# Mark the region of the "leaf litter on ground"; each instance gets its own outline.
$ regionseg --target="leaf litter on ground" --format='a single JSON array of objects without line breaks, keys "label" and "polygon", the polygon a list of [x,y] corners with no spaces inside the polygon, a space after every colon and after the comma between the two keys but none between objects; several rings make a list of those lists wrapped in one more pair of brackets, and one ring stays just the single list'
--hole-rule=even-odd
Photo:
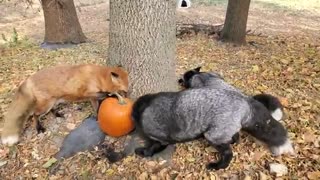
[{"label": "leaf litter on ground", "polygon": [[[18,177],[31,178],[36,174],[39,179],[49,177],[55,178],[87,177],[92,176],[103,179],[107,176],[115,179],[123,177],[139,177],[143,178],[156,177],[173,178],[180,179],[205,177],[203,178],[218,177],[222,178],[243,177],[257,179],[261,176],[266,179],[276,176],[265,167],[272,163],[282,164],[288,168],[288,172],[282,177],[293,178],[305,178],[314,179],[318,177],[319,164],[320,114],[319,88],[320,80],[320,62],[319,45],[313,44],[305,36],[285,37],[265,37],[247,36],[248,41],[255,41],[259,46],[249,46],[236,47],[213,40],[205,36],[199,35],[188,37],[178,40],[177,49],[177,75],[181,75],[186,70],[202,65],[204,70],[215,71],[222,74],[227,81],[248,94],[270,93],[280,98],[285,107],[284,110],[286,115],[283,123],[287,128],[298,155],[295,159],[285,156],[273,157],[264,146],[258,144],[251,138],[244,133],[241,134],[241,143],[233,146],[234,158],[229,167],[225,170],[209,172],[205,170],[205,164],[218,158],[215,150],[202,140],[187,143],[177,144],[172,163],[168,165],[158,165],[159,161],[152,163],[147,159],[131,156],[118,163],[110,164],[104,157],[100,157],[93,151],[90,156],[88,152],[78,154],[61,162],[54,174],[49,174],[49,170],[54,160],[48,159],[57,152],[61,144],[60,138],[68,134],[73,127],[78,127],[83,119],[92,111],[88,103],[81,103],[82,110],[75,109],[71,104],[63,105],[63,111],[73,118],[63,120],[46,115],[45,126],[52,127],[58,125],[56,130],[38,137],[31,128],[27,129],[26,134],[12,152],[0,145],[0,160],[3,165],[0,169],[1,175],[7,179]],[[70,64],[87,63],[104,64],[106,53],[87,53],[92,49],[102,49],[97,52],[104,52],[104,44],[93,44],[87,43],[71,49],[65,49],[49,52],[41,49],[34,45],[28,48],[20,47],[4,48],[0,67],[1,73],[0,80],[1,84],[0,93],[2,101],[1,110],[1,118],[11,100],[14,90],[21,80],[41,68],[66,63]],[[124,139],[106,139],[119,149],[123,148]]]}]

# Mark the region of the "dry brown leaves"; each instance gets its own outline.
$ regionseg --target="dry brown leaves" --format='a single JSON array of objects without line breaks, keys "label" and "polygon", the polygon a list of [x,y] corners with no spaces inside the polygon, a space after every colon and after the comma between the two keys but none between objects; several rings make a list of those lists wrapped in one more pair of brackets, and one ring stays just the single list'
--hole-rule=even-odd
[{"label": "dry brown leaves", "polygon": [[[285,165],[288,169],[289,173],[281,178],[296,179],[319,179],[320,159],[320,150],[319,146],[320,136],[319,126],[320,118],[320,75],[320,47],[314,40],[306,37],[248,37],[247,41],[255,41],[256,46],[235,47],[215,41],[204,36],[186,37],[182,40],[178,40],[177,55],[178,64],[177,71],[178,75],[191,68],[202,65],[204,70],[216,71],[224,76],[227,81],[249,94],[254,94],[264,92],[278,96],[285,107],[286,116],[283,123],[288,129],[298,155],[295,159],[288,156],[272,157],[267,149],[245,134],[241,134],[241,143],[233,146],[234,158],[230,166],[226,170],[210,171],[205,170],[205,164],[218,158],[214,150],[204,141],[195,141],[187,143],[178,144],[172,162],[166,162],[162,160],[154,161],[134,156],[129,156],[119,163],[109,164],[104,157],[97,157],[97,152],[83,153],[53,165],[49,168],[42,167],[58,149],[62,138],[84,118],[91,109],[84,103],[84,111],[78,111],[71,105],[63,107],[69,115],[64,121],[47,116],[46,126],[52,126],[52,130],[37,136],[30,132],[25,135],[22,143],[12,148],[0,146],[0,165],[1,179],[11,179],[20,177],[42,179],[80,178],[85,179],[93,177],[97,179],[200,179],[220,179],[225,178],[232,179],[270,179],[276,177],[267,170],[270,163],[277,163]],[[69,63],[73,64],[86,62],[101,63],[106,56],[103,44],[84,44],[76,48],[48,52],[34,46],[5,48],[1,51],[2,55],[0,63],[0,75],[1,115],[5,111],[10,100],[14,87],[23,79],[40,68],[62,63]]]}]

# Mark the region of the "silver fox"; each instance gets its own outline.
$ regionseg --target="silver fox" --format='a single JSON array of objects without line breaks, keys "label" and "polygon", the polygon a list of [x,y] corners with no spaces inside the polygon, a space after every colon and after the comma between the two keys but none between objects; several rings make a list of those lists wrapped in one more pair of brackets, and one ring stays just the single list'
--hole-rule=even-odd
[{"label": "silver fox", "polygon": [[[210,86],[212,88],[229,90],[234,91],[238,91],[236,92],[242,93],[240,90],[229,84],[218,74],[213,72],[208,73],[206,72],[200,72],[201,67],[197,67],[196,69],[190,70],[185,73],[184,72],[183,78],[179,79],[179,83],[182,87],[186,88],[190,88],[191,85],[193,88]],[[275,120],[280,121],[283,117],[283,108],[281,102],[275,97],[269,94],[259,94],[252,97],[253,98],[263,104],[270,112],[272,116]],[[202,74],[197,76],[191,81],[190,80],[193,76],[198,74]]]},{"label": "silver fox", "polygon": [[287,132],[283,125],[272,117],[267,107],[268,103],[262,103],[254,98],[245,95],[235,88],[223,82],[219,75],[212,73],[199,72],[200,68],[189,71],[184,74],[183,79],[178,81],[187,89],[177,92],[163,92],[141,96],[133,105],[132,117],[135,122],[137,128],[144,136],[148,142],[145,147],[136,148],[135,153],[143,157],[152,156],[166,148],[167,145],[181,142],[190,141],[198,138],[203,137],[220,153],[220,159],[216,162],[211,162],[206,165],[207,169],[223,169],[228,167],[233,157],[232,150],[230,144],[234,143],[237,136],[240,130],[244,130],[259,140],[267,144],[271,151],[275,155],[280,155],[285,153],[294,154],[294,150],[290,141],[287,136]]}]

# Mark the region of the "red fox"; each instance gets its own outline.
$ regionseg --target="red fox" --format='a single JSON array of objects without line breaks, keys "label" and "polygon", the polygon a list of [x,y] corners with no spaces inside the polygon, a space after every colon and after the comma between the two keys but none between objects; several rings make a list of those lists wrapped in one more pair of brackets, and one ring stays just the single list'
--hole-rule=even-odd
[{"label": "red fox", "polygon": [[52,67],[47,69],[43,69],[29,77],[20,84],[15,94],[15,97],[4,117],[4,124],[1,139],[2,143],[10,146],[17,143],[25,121],[31,116],[37,121],[37,129],[40,118],[46,114],[56,105],[64,101],[70,102],[85,101],[90,100],[92,105],[96,112],[98,108],[98,100],[107,96],[108,93],[120,93],[128,91],[128,73],[121,67],[109,67],[90,64],[84,64],[80,65],[68,65]]}]

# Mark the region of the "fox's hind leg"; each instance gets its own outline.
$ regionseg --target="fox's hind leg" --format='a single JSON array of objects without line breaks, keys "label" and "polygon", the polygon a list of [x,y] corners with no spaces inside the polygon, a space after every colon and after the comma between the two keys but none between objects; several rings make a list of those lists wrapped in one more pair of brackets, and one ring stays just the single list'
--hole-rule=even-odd
[{"label": "fox's hind leg", "polygon": [[45,132],[46,129],[44,127],[41,122],[41,120],[45,114],[46,115],[52,109],[56,102],[55,100],[43,100],[42,102],[38,100],[38,103],[36,109],[34,113],[34,118],[36,125],[36,129],[38,134],[41,133]]},{"label": "fox's hind leg", "polygon": [[56,117],[64,117],[64,114],[60,112],[59,112],[58,108],[57,108],[54,107],[50,110],[52,114]]},{"label": "fox's hind leg", "polygon": [[206,167],[210,170],[213,169],[217,170],[220,169],[224,169],[228,167],[233,157],[233,153],[230,144],[236,142],[239,137],[239,133],[237,132],[230,135],[229,133],[223,133],[223,131],[218,131],[215,129],[210,131],[209,131],[204,134],[205,137],[214,148],[219,152],[220,158],[221,159],[216,162],[212,162],[208,163]]},{"label": "fox's hind leg", "polygon": [[220,169],[224,169],[228,167],[233,157],[232,148],[231,150],[230,144],[212,144],[213,147],[219,152],[220,156],[220,160],[216,162],[211,162],[207,164],[206,168],[210,170],[213,169],[217,170]]},{"label": "fox's hind leg", "polygon": [[90,99],[90,102],[94,111],[95,114],[97,114],[101,103],[103,100],[99,100],[95,98],[91,98],[93,99]]},{"label": "fox's hind leg", "polygon": [[41,122],[41,118],[44,116],[34,116],[34,120],[36,125],[34,126],[36,126],[36,130],[38,134],[40,133],[44,133],[46,129],[44,127]]},{"label": "fox's hind leg", "polygon": [[162,145],[160,142],[152,140],[149,140],[148,145],[144,147],[142,147],[135,149],[135,153],[140,156],[143,157],[150,157],[157,153],[158,153],[164,150],[167,146],[168,145]]}]

